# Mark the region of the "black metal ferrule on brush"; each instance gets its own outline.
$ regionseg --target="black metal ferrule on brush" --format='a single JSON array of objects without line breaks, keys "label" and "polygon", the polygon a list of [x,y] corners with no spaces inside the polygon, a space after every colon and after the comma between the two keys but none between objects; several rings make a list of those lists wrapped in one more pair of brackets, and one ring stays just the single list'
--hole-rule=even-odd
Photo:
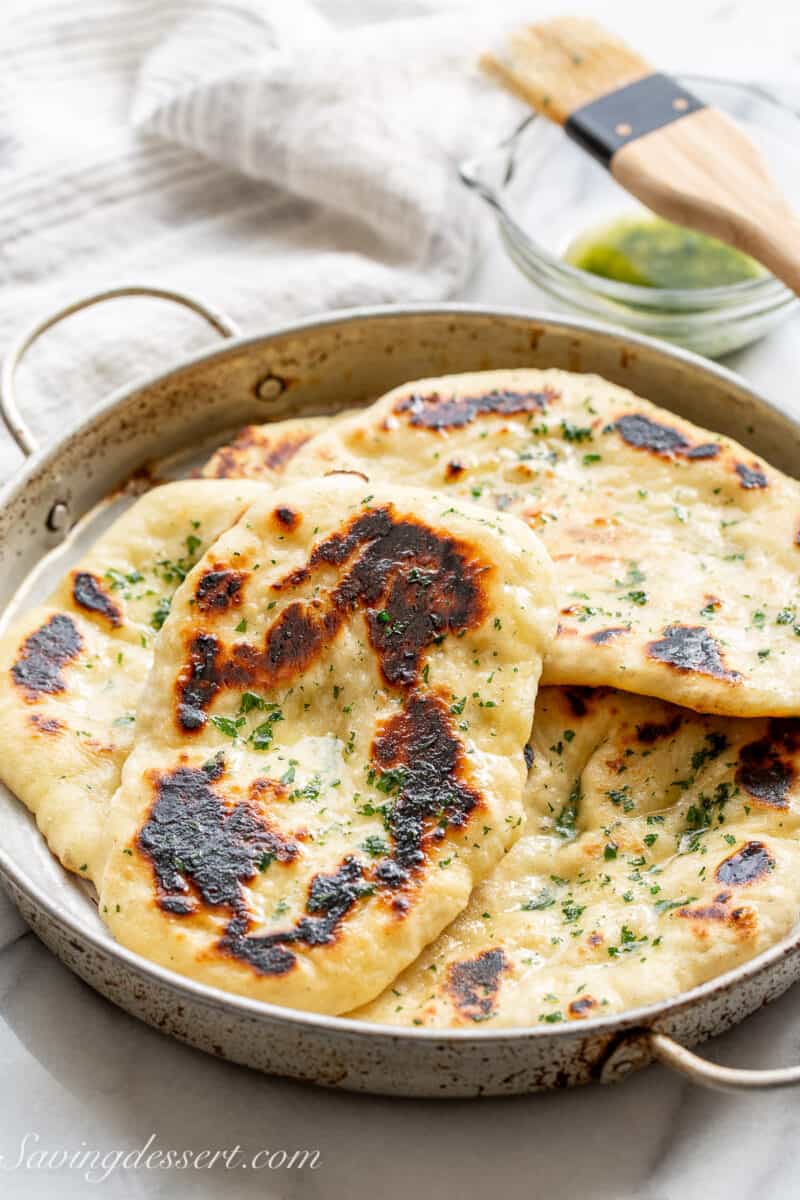
[{"label": "black metal ferrule on brush", "polygon": [[566,121],[565,129],[569,136],[606,167],[619,149],[645,135],[706,107],[704,103],[668,76],[660,73],[654,73],[610,93],[575,110]]}]

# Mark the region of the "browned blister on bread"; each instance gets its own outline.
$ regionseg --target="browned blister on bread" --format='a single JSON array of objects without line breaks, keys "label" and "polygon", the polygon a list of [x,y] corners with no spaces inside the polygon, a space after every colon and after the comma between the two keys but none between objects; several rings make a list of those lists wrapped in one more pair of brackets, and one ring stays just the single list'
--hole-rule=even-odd
[{"label": "browned blister on bread", "polygon": [[300,478],[334,469],[358,470],[371,481],[414,482],[441,489],[456,500],[519,515],[541,536],[554,561],[559,602],[558,636],[545,661],[543,680],[551,684],[611,686],[680,703],[699,711],[735,715],[800,715],[800,486],[730,439],[700,428],[601,378],[556,370],[520,369],[421,380],[396,388],[357,416],[340,423],[304,446],[286,467],[288,475]]},{"label": "browned blister on bread", "polygon": [[551,566],[537,539],[517,520],[453,506],[442,496],[412,489],[371,487],[348,475],[283,488],[253,505],[192,570],[173,602],[138,717],[137,743],[125,767],[110,829],[114,845],[101,887],[101,910],[120,941],[190,977],[263,1000],[336,1014],[376,995],[465,906],[474,885],[489,872],[520,832],[526,744],[541,662],[555,625]]},{"label": "browned blister on bread", "polygon": [[800,909],[800,719],[738,719],[702,715],[659,701],[610,689],[582,690],[548,687],[537,698],[523,834],[490,876],[476,889],[465,911],[381,996],[353,1016],[389,1024],[443,1026],[543,1026],[619,1012],[668,999],[743,963],[791,933]]},{"label": "browned blister on bread", "polygon": [[38,607],[10,627],[0,642],[0,777],[32,811],[50,846],[65,866],[89,879],[98,880],[106,851],[105,826],[108,809],[135,734],[135,709],[153,657],[155,639],[168,611],[172,595],[205,548],[265,489],[258,483],[200,480],[167,484],[149,491],[115,521],[60,583],[47,605]]}]

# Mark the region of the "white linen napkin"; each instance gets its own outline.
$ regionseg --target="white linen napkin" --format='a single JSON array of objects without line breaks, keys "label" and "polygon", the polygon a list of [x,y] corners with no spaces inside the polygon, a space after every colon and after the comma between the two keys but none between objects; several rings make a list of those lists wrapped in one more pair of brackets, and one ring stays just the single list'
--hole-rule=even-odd
[{"label": "white linen napkin", "polygon": [[[7,0],[0,145],[0,351],[31,318],[90,291],[127,281],[156,283],[205,295],[249,332],[294,315],[349,305],[445,299],[457,290],[474,263],[476,212],[456,173],[457,160],[512,128],[522,108],[481,76],[474,63],[480,47],[532,7],[512,0],[474,15],[470,6],[441,0],[352,3],[330,0],[77,0]],[[102,395],[184,355],[214,337],[199,320],[156,301],[125,300],[81,314],[55,329],[34,349],[20,385],[20,403],[43,437]],[[0,442],[0,479],[19,461],[6,438]]]}]

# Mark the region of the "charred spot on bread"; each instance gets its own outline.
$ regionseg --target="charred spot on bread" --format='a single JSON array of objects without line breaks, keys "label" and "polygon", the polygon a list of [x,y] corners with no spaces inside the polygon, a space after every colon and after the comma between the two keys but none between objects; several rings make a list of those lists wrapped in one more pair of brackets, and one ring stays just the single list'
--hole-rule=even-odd
[{"label": "charred spot on bread", "polygon": [[348,855],[333,874],[314,874],[308,888],[305,914],[287,929],[264,935],[251,933],[252,922],[243,886],[275,862],[292,863],[300,852],[295,840],[271,829],[252,797],[232,806],[213,787],[224,776],[224,761],[218,757],[200,768],[183,767],[151,776],[157,796],[136,839],[136,847],[152,864],[160,909],[174,917],[187,917],[205,908],[227,910],[231,917],[216,948],[248,964],[260,974],[281,976],[293,968],[297,960],[292,946],[314,948],[334,941],[340,922],[361,898],[372,893],[373,887],[364,879],[364,865]]},{"label": "charred spot on bread", "polygon": [[684,434],[674,427],[656,421],[641,413],[625,414],[614,422],[613,426],[627,444],[637,449],[647,450],[661,457],[681,457],[691,460],[705,460],[717,457],[721,449],[719,443],[701,443],[693,447]]},{"label": "charred spot on bread", "polygon": [[800,720],[791,719],[774,719],[770,721],[767,735],[743,746],[739,753],[739,763],[735,777],[736,781],[757,803],[780,809],[788,808],[787,794],[794,784],[797,776],[797,762],[800,751]]},{"label": "charred spot on bread", "polygon": [[425,861],[425,846],[436,831],[446,826],[463,828],[471,813],[481,804],[481,795],[466,782],[466,765],[462,744],[452,731],[448,707],[439,697],[414,693],[406,701],[401,711],[384,723],[373,742],[372,761],[381,773],[393,772],[397,783],[397,794],[386,820],[393,843],[393,859],[403,870],[412,871]]},{"label": "charred spot on bread", "polygon": [[678,918],[693,921],[725,922],[729,920],[731,913],[726,903],[712,902],[708,904],[693,906],[685,906],[677,909],[675,914]]},{"label": "charred spot on bread", "polygon": [[177,723],[182,732],[193,732],[201,728],[206,722],[206,710],[220,687],[219,676],[222,657],[222,646],[215,636],[202,632],[190,638],[187,660],[179,674],[176,682],[177,704]]},{"label": "charred spot on bread", "polygon": [[234,915],[218,945],[220,949],[247,963],[261,975],[284,975],[295,966],[296,956],[291,947],[300,945],[309,949],[327,945],[335,941],[340,924],[358,901],[372,892],[372,887],[364,879],[364,866],[352,856],[347,856],[335,872],[328,874],[319,873],[312,878],[307,894],[306,914],[287,930],[265,935],[249,933],[249,918],[244,914]]},{"label": "charred spot on bread", "polygon": [[480,625],[488,609],[487,585],[490,568],[468,545],[409,518],[396,519],[387,506],[358,515],[342,533],[333,534],[314,548],[307,563],[271,586],[279,592],[305,582],[317,568],[349,564],[334,587],[319,597],[290,601],[267,629],[263,646],[238,641],[227,653],[213,636],[204,632],[191,639],[187,662],[178,679],[178,722],[184,730],[198,729],[205,721],[205,711],[219,690],[227,687],[264,689],[291,682],[307,670],[359,609],[364,612],[370,641],[387,684],[404,689],[413,688],[420,676],[425,649],[450,634],[459,634]]},{"label": "charred spot on bread", "polygon": [[567,1011],[569,1019],[585,1019],[592,1011],[598,1007],[598,1003],[596,999],[590,995],[583,995],[570,1002]]},{"label": "charred spot on bread", "polygon": [[256,806],[247,801],[229,807],[213,787],[224,773],[223,759],[213,759],[201,768],[182,767],[152,776],[156,798],[137,836],[137,849],[151,861],[157,885],[159,906],[166,912],[181,916],[194,912],[203,904],[210,907],[225,907],[238,914],[244,908],[242,883],[254,878],[266,857],[284,862],[292,861],[298,853],[297,844],[270,829]]},{"label": "charred spot on bread", "polygon": [[621,635],[630,632],[629,627],[625,626],[618,626],[616,627],[609,627],[595,631],[588,635],[588,640],[597,645],[602,645]]},{"label": "charred spot on bread", "polygon": [[[280,975],[292,969],[297,959],[291,947],[300,944],[310,947],[325,945],[335,939],[338,924],[358,900],[373,890],[363,881],[363,866],[352,857],[346,858],[334,873],[313,875],[308,888],[305,915],[288,929],[265,935],[251,934],[252,923],[243,886],[276,862],[287,864],[295,861],[299,852],[297,841],[272,829],[257,805],[264,789],[255,785],[247,801],[231,805],[213,787],[224,775],[224,762],[218,757],[200,768],[181,767],[152,777],[157,797],[136,839],[137,850],[149,859],[154,872],[159,908],[174,917],[187,917],[205,908],[227,910],[231,917],[216,948],[252,966],[259,974]],[[271,791],[282,785],[266,780]]]},{"label": "charred spot on bread", "polygon": [[673,736],[681,726],[683,719],[680,713],[676,714],[666,722],[646,722],[636,726],[636,736],[638,741],[648,745],[652,745],[663,739]]},{"label": "charred spot on bread", "polygon": [[274,518],[278,526],[285,531],[294,532],[299,526],[302,519],[299,513],[287,506],[279,506],[274,511]]},{"label": "charred spot on bread", "polygon": [[748,490],[764,489],[769,486],[767,476],[755,461],[750,466],[740,463],[735,463],[735,470],[739,477],[741,488]]},{"label": "charred spot on bread", "polygon": [[413,394],[398,401],[394,409],[396,414],[409,413],[409,424],[415,427],[438,431],[465,427],[480,416],[491,415],[508,416],[542,412],[558,395],[550,390],[520,392],[503,389],[494,389],[475,396],[444,396],[436,391],[425,395]]},{"label": "charred spot on bread", "polygon": [[201,613],[222,613],[232,607],[240,605],[242,600],[242,589],[246,577],[243,572],[219,567],[204,572],[197,584],[194,596],[195,605]]},{"label": "charred spot on bread", "polygon": [[715,639],[704,626],[692,626],[680,624],[673,624],[664,628],[661,638],[649,643],[646,648],[648,656],[682,672],[693,672],[733,683],[741,681],[741,675],[725,666],[721,648]]},{"label": "charred spot on bread", "polygon": [[752,839],[723,860],[716,869],[715,876],[717,881],[727,886],[746,886],[767,875],[775,866],[775,861],[763,843]]},{"label": "charred spot on bread", "polygon": [[453,963],[448,966],[446,988],[454,1006],[461,1016],[476,1022],[484,1021],[493,1016],[502,974],[510,968],[504,952],[501,948],[492,948],[481,952],[475,958]]},{"label": "charred spot on bread", "polygon": [[45,717],[37,712],[33,712],[30,716],[30,722],[38,732],[49,735],[56,735],[64,731],[65,727],[59,720],[53,717]]},{"label": "charred spot on bread", "polygon": [[313,434],[309,432],[283,432],[278,435],[255,424],[243,428],[230,444],[219,448],[215,453],[204,473],[217,478],[235,478],[243,476],[253,476],[254,470],[253,461],[266,473],[272,471],[281,471]]},{"label": "charred spot on bread", "polygon": [[716,458],[720,452],[721,448],[720,443],[702,443],[685,451],[685,457],[690,460],[707,459]]},{"label": "charred spot on bread", "polygon": [[83,647],[83,638],[71,617],[63,613],[55,613],[37,630],[28,636],[23,643],[18,657],[11,669],[12,677],[17,685],[24,690],[28,698],[32,700],[43,694],[56,694],[65,690],[66,682],[62,674],[62,668],[75,659]]},{"label": "charred spot on bread", "polygon": [[627,444],[639,449],[646,449],[660,455],[670,455],[687,450],[690,445],[684,435],[674,428],[655,421],[643,414],[634,413],[623,415],[614,422],[614,427]]},{"label": "charred spot on bread", "polygon": [[604,688],[580,687],[566,687],[563,692],[564,698],[570,710],[575,717],[583,717],[588,714],[592,705],[596,698],[604,696],[608,689]]},{"label": "charred spot on bread", "polygon": [[122,623],[122,614],[119,608],[105,589],[100,579],[90,572],[79,571],[74,573],[73,578],[72,596],[76,605],[88,612],[97,614],[107,619],[111,627],[119,627]]}]

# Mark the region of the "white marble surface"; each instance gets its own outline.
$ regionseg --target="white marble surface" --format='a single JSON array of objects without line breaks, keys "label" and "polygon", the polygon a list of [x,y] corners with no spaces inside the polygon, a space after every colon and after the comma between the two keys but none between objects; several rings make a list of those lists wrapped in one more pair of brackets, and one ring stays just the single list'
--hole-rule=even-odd
[{"label": "white marble surface", "polygon": [[[207,1057],[161,1037],[101,1000],[49,955],[0,902],[0,1197],[80,1197],[97,1193],[107,1197],[258,1197],[312,1200],[405,1200],[409,1196],[502,1196],[504,1200],[572,1200],[580,1195],[598,1200],[710,1200],[732,1196],[780,1200],[800,1194],[800,1173],[795,1138],[800,1121],[800,1094],[788,1093],[740,1099],[702,1091],[655,1067],[619,1087],[509,1100],[442,1104],[388,1100],[329,1093],[262,1077]],[[718,54],[738,55],[755,77],[767,61],[796,69],[800,60],[800,7],[771,0],[706,0],[657,6],[629,3],[583,4],[630,28],[648,53],[677,64],[716,63]],[[78,1170],[14,1169],[26,1137],[26,1152],[127,1151],[143,1146],[153,1134],[160,1149],[229,1149],[239,1144],[245,1157],[263,1148],[318,1147],[320,1167],[303,1173],[218,1166],[212,1170],[115,1170],[102,1182],[88,1182]],[[715,1059],[737,1065],[761,1066],[800,1062],[800,992],[796,989],[711,1047]],[[766,341],[731,358],[730,364],[780,403],[798,404],[800,318],[796,318]],[[521,306],[547,305],[508,263],[493,239],[463,298]]]}]

